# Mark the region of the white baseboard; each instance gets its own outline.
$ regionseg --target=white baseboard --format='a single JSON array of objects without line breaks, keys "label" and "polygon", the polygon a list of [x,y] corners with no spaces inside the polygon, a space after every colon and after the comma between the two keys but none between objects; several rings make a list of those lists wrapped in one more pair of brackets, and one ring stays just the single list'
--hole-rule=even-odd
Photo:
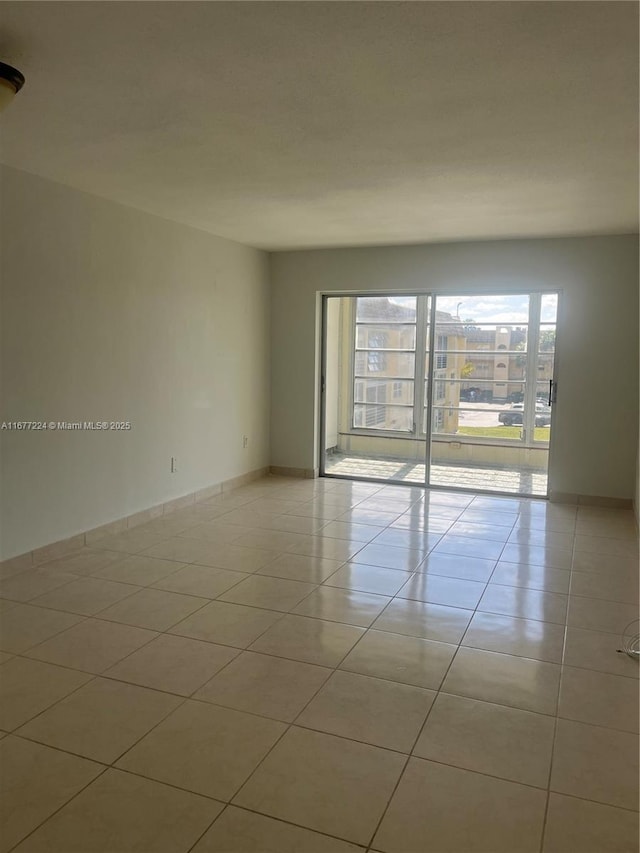
[{"label": "white baseboard", "polygon": [[224,492],[228,492],[261,478],[270,473],[269,467],[264,467],[218,483],[104,524],[68,538],[46,545],[25,553],[3,560],[0,564],[3,574],[34,567],[66,555],[88,545],[94,544],[105,536],[113,535],[146,523],[154,519],[208,499]]},{"label": "white baseboard", "polygon": [[549,497],[550,502],[572,504],[580,506],[595,506],[613,509],[633,509],[633,500],[626,498],[616,498],[601,496],[585,495],[561,492],[550,490]]},{"label": "white baseboard", "polygon": [[291,467],[275,466],[270,466],[269,471],[270,473],[278,476],[295,477],[299,478],[312,479],[318,477],[318,469],[308,469]]}]

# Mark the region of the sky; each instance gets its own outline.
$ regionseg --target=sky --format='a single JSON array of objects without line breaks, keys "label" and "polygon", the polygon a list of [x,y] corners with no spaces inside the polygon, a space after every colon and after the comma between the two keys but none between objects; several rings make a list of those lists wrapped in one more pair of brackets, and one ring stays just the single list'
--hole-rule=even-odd
[{"label": "sky", "polygon": [[[456,296],[437,296],[437,310],[446,312],[455,317],[459,316],[462,320],[472,320],[477,323],[521,325],[528,322],[529,298],[526,294],[508,295],[502,294],[477,296],[468,294]],[[541,323],[552,323],[556,321],[557,303],[557,294],[542,294]],[[402,304],[413,303],[414,297],[395,297],[392,301]]]}]

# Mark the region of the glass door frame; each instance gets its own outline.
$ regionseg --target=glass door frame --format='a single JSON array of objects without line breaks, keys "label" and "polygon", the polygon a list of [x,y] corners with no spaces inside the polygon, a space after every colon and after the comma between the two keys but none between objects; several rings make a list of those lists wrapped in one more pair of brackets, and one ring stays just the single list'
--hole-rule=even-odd
[{"label": "glass door frame", "polygon": [[[403,290],[395,291],[379,290],[381,291],[357,291],[319,292],[321,321],[320,326],[320,371],[318,379],[318,408],[320,423],[318,432],[319,442],[317,449],[318,470],[321,477],[349,480],[356,479],[347,475],[330,473],[326,471],[325,459],[326,455],[326,382],[328,359],[327,355],[328,303],[329,299],[350,299],[383,297],[387,296],[413,298],[426,297],[431,299],[432,305],[434,294],[430,291]],[[420,311],[416,300],[416,334],[414,376],[413,430],[409,431],[401,431],[351,427],[351,432],[356,435],[371,435],[383,438],[397,438],[399,434],[418,440],[423,440],[424,434],[421,429],[422,418],[424,411],[424,392],[426,376],[424,356],[418,371],[418,345],[424,347],[430,320],[430,310]],[[351,378],[349,389],[349,407],[352,417],[355,403],[354,383],[355,377],[355,346],[350,346],[349,374]],[[426,487],[426,470],[425,480],[417,482],[398,480],[382,480],[359,475],[357,479],[366,482],[423,487]],[[417,418],[418,400],[423,404]],[[418,392],[418,376],[423,378]],[[355,314],[354,321],[353,344],[355,344]]]},{"label": "glass door frame", "polygon": [[[482,295],[499,296],[529,296],[529,305],[522,437],[509,444],[498,437],[483,437],[479,444],[502,447],[515,446],[530,448],[548,448],[547,473],[552,459],[553,428],[548,442],[535,439],[535,420],[538,380],[535,374],[539,353],[540,327],[545,324],[541,319],[541,305],[544,294],[557,296],[556,327],[556,345],[553,352],[553,366],[549,400],[555,404],[558,366],[557,329],[560,322],[562,301],[562,288],[521,288],[433,290],[391,290],[324,292],[319,293],[321,313],[320,334],[319,412],[320,420],[318,454],[318,468],[320,476],[332,478],[398,485],[417,486],[444,491],[472,491],[479,494],[514,496],[514,492],[475,489],[431,483],[433,432],[433,396],[435,361],[437,297],[458,296],[477,297]],[[327,307],[329,299],[354,299],[364,297],[416,297],[416,338],[414,376],[414,420],[412,433],[401,433],[425,442],[425,482],[401,480],[384,480],[363,476],[355,477],[327,472],[325,463],[327,342]],[[351,345],[349,407],[352,418],[354,405],[355,348]],[[358,429],[352,426],[354,433],[384,437],[397,437],[399,431]],[[427,303],[427,311],[419,312],[419,296]],[[547,482],[547,493],[543,495],[517,495],[523,497],[548,498],[549,490]],[[428,338],[429,345],[422,354],[421,349]],[[355,316],[353,342],[355,346]]]},{"label": "glass door frame", "polygon": [[[558,359],[557,348],[557,332],[562,302],[562,289],[545,287],[533,289],[468,290],[461,288],[454,291],[431,291],[432,300],[429,324],[433,332],[430,339],[429,360],[429,404],[427,424],[427,439],[425,469],[425,479],[427,488],[448,491],[470,491],[491,495],[504,495],[545,499],[549,496],[548,473],[552,454],[553,424],[553,411],[550,411],[550,436],[547,442],[535,438],[536,405],[538,394],[537,368],[540,351],[541,325],[555,325],[556,333],[553,354],[553,368],[549,391],[549,405],[556,403]],[[547,449],[547,491],[543,496],[493,490],[468,489],[458,485],[449,486],[431,482],[433,437],[433,404],[434,372],[436,368],[436,349],[437,303],[438,297],[452,298],[457,296],[468,297],[495,296],[529,296],[527,322],[527,341],[525,370],[522,382],[524,386],[522,433],[520,438],[507,442],[503,439],[485,436],[473,443],[480,445],[502,447],[519,447],[527,449]],[[545,295],[555,296],[557,300],[555,322],[541,320],[542,300]],[[472,443],[461,435],[454,439],[464,445]]]}]

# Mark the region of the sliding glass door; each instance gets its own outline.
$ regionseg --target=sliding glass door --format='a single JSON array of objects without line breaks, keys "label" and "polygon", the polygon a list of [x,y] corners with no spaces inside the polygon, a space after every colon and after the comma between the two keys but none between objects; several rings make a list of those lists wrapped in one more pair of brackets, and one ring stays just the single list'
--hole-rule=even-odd
[{"label": "sliding glass door", "polygon": [[514,294],[435,296],[434,389],[431,420],[430,463],[428,467],[428,484],[456,488],[540,495],[547,495],[548,452],[552,420],[554,361],[558,294]]},{"label": "sliding glass door", "polygon": [[425,484],[425,414],[428,404],[428,334],[431,300],[429,296],[378,295],[351,297],[326,297],[324,315],[324,452],[321,468],[328,475]]},{"label": "sliding glass door", "polygon": [[328,475],[512,493],[546,495],[548,451],[551,422],[557,306],[557,294],[395,295],[324,297],[322,472]]}]

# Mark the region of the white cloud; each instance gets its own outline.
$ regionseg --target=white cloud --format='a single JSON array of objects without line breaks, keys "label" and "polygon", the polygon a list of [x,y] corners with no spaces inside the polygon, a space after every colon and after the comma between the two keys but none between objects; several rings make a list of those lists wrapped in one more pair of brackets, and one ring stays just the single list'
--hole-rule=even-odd
[{"label": "white cloud", "polygon": [[525,324],[528,320],[528,313],[529,301],[527,295],[510,295],[498,294],[489,296],[479,296],[437,297],[437,304],[438,310],[442,310],[464,319],[472,319],[477,323],[488,323],[494,325],[499,323],[518,324]]},{"label": "white cloud", "polygon": [[[524,325],[528,324],[529,308],[529,297],[524,294],[499,294],[474,296],[468,294],[455,296],[437,296],[437,309],[465,320],[470,319],[479,324],[485,324],[489,327],[499,324]],[[557,306],[557,294],[543,294],[541,301],[541,322],[552,323],[556,322]],[[390,301],[407,307],[415,307],[415,297],[391,296]]]}]

